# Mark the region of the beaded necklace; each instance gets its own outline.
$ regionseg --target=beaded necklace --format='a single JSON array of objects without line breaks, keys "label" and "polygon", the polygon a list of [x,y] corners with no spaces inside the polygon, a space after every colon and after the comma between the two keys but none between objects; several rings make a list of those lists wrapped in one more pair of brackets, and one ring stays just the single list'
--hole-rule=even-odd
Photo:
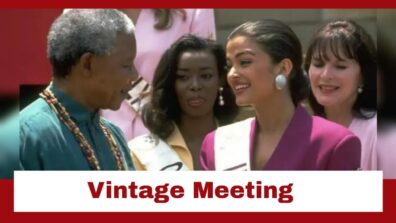
[{"label": "beaded necklace", "polygon": [[[60,120],[65,124],[74,135],[80,146],[82,151],[86,158],[92,170],[101,170],[99,163],[94,151],[75,123],[70,117],[69,113],[66,110],[61,103],[59,103],[57,99],[51,90],[48,88],[43,91],[40,95],[50,106],[57,115]],[[125,168],[120,151],[117,146],[116,142],[109,130],[105,127],[101,120],[99,124],[105,136],[110,144],[111,150],[116,160],[118,170],[125,170]]]}]

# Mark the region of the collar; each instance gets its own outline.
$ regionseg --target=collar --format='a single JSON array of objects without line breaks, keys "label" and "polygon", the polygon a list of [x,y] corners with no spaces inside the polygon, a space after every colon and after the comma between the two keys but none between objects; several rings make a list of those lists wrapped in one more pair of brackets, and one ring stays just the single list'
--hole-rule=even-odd
[{"label": "collar", "polygon": [[49,89],[53,92],[59,103],[61,103],[69,114],[72,119],[77,122],[88,122],[99,123],[100,115],[99,117],[99,112],[91,112],[73,99],[73,98],[63,92],[57,87],[55,83],[52,82],[49,87]]},{"label": "collar", "polygon": [[[283,133],[275,149],[270,157],[264,167],[259,169],[278,169],[277,165],[280,163],[284,163],[284,154],[290,154],[289,150],[293,150],[296,148],[293,146],[297,146],[301,145],[301,136],[309,136],[312,128],[312,117],[300,104],[296,108],[292,118],[290,122]],[[250,141],[250,156],[251,164],[254,159],[255,139],[257,128],[257,118],[254,118],[251,124]]]},{"label": "collar", "polygon": [[168,144],[172,146],[176,146],[184,148],[188,148],[184,139],[177,125],[175,123],[174,125],[174,130],[171,134],[166,140]]},{"label": "collar", "polygon": [[[177,125],[174,122],[174,130],[171,134],[166,140],[167,143],[172,146],[176,146],[186,148],[188,148],[186,143]],[[215,119],[216,123],[216,128],[220,127],[219,126],[219,123],[217,119]]]},{"label": "collar", "polygon": [[[299,104],[296,108],[291,120],[290,121],[290,122],[285,130],[285,132],[289,130],[290,128],[292,129],[301,125],[308,121],[311,117],[305,109],[300,105]],[[257,121],[258,123],[257,117],[254,117],[254,119],[251,126],[254,134],[256,132],[257,124],[258,126]]]}]

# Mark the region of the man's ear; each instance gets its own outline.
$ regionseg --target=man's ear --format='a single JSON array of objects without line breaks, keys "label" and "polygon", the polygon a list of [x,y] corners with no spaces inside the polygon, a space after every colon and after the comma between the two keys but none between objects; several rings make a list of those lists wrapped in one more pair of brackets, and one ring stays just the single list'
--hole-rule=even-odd
[{"label": "man's ear", "polygon": [[86,77],[90,77],[92,74],[94,64],[95,56],[94,54],[87,52],[80,57],[80,63],[82,71],[83,76]]}]

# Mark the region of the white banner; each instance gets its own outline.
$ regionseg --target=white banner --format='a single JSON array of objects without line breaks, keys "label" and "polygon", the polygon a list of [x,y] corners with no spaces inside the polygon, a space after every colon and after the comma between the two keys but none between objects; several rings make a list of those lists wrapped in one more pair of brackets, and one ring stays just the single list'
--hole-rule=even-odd
[{"label": "white banner", "polygon": [[205,172],[197,171],[185,172],[105,171],[16,171],[14,182],[14,212],[21,212],[383,212],[383,185],[382,172],[378,171],[267,171],[235,172]]}]

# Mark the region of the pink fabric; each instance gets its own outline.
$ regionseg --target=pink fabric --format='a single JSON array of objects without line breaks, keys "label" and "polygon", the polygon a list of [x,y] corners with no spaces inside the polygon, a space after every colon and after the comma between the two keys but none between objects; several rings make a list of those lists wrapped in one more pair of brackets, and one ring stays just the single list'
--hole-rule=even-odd
[{"label": "pink fabric", "polygon": [[[276,148],[264,167],[260,168],[262,170],[357,170],[360,166],[361,145],[359,139],[349,130],[337,124],[319,117],[311,116],[301,107],[298,107],[289,125],[283,135]],[[200,155],[201,167],[205,170],[215,170],[215,162],[214,143],[216,131],[213,131],[206,136],[203,142]],[[255,135],[256,135],[256,119],[253,119],[250,131],[250,143],[249,147],[251,160],[253,160]]]},{"label": "pink fabric", "polygon": [[355,118],[350,125],[349,128],[356,136],[358,136],[361,142],[362,146],[361,166],[362,170],[378,170],[377,157],[377,116],[372,117],[374,118],[368,119],[363,119]]},{"label": "pink fabric", "polygon": [[[173,14],[173,24],[168,30],[158,30],[154,28],[155,20],[152,9],[145,9],[140,12],[135,28],[135,33],[137,44],[137,54],[134,63],[137,70],[144,79],[150,83],[152,81],[156,67],[162,55],[177,39],[186,34],[194,34],[201,37],[214,39],[216,38],[215,29],[214,13],[213,9],[186,9],[186,20],[183,22],[181,15]],[[125,135],[128,141],[137,136],[147,133],[149,131],[145,128],[141,119],[133,109],[124,101],[118,111],[105,110],[101,112],[103,116],[121,128]]]},{"label": "pink fabric", "polygon": [[396,124],[394,124],[389,126],[385,129],[381,131],[379,131],[378,136],[377,153],[378,151],[378,169],[383,171],[383,175],[384,179],[396,179]]}]

